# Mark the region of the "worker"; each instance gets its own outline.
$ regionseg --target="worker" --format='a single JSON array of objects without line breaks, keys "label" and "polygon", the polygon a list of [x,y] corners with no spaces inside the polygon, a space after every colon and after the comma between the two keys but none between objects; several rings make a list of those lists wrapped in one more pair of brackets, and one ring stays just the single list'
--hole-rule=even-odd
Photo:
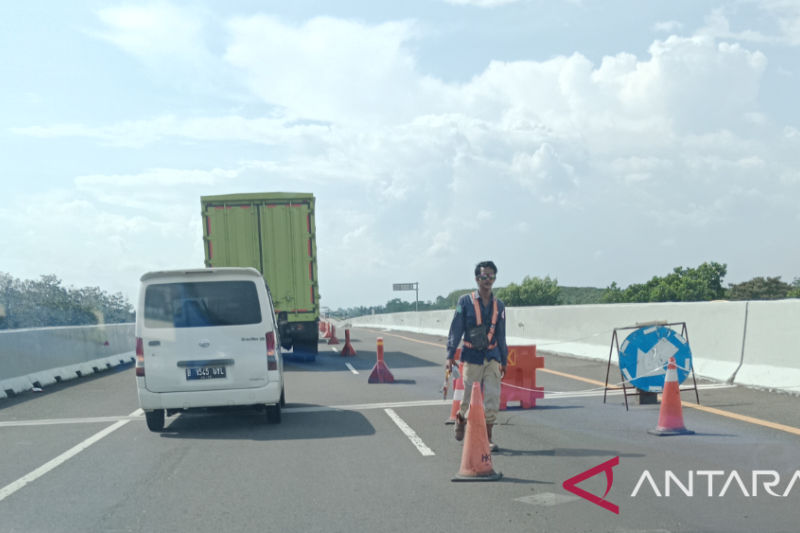
[{"label": "worker", "polygon": [[460,358],[463,363],[464,394],[459,411],[456,416],[455,431],[455,439],[460,442],[464,438],[473,383],[482,383],[484,391],[484,406],[487,432],[491,450],[496,451],[498,447],[493,441],[492,429],[498,414],[501,389],[501,380],[505,376],[508,352],[506,341],[505,308],[504,303],[493,296],[492,288],[496,279],[497,267],[492,261],[478,263],[474,271],[478,290],[459,298],[450,328],[447,346],[447,356],[446,369],[451,370],[454,363],[456,351],[463,336],[463,347]]}]

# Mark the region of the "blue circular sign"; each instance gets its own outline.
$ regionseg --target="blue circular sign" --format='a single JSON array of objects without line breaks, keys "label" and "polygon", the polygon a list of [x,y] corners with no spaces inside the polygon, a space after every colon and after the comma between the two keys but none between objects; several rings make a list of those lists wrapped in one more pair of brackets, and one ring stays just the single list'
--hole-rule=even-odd
[{"label": "blue circular sign", "polygon": [[620,347],[619,352],[619,361],[620,369],[625,378],[630,384],[643,391],[652,392],[662,392],[664,385],[667,366],[670,357],[674,357],[677,365],[679,383],[683,383],[691,369],[691,351],[687,340],[670,328],[659,326],[651,326],[638,329],[629,334]]}]

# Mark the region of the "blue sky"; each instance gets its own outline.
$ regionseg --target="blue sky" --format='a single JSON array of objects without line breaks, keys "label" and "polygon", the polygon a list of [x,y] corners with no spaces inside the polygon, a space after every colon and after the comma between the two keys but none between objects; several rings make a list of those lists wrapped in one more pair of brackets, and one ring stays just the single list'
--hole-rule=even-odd
[{"label": "blue sky", "polygon": [[4,169],[0,199],[0,270],[25,279],[53,272],[70,285],[94,285],[135,298],[140,275],[148,270],[202,265],[200,195],[264,191],[314,192],[318,199],[318,240],[323,306],[378,305],[395,296],[391,283],[419,281],[423,300],[471,285],[471,266],[489,257],[499,264],[500,285],[527,275],[557,277],[562,285],[603,287],[615,281],[623,286],[705,261],[727,262],[729,283],[761,276],[800,277],[800,0],[709,2],[431,0],[398,2],[65,2],[0,4],[0,99],[0,148]]}]

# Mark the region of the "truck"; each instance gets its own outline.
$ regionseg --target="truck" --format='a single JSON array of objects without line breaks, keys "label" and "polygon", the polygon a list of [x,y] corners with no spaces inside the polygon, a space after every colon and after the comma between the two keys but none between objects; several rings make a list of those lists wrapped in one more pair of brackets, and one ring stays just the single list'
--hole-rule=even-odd
[{"label": "truck", "polygon": [[320,301],[318,280],[315,220],[315,199],[312,193],[271,192],[222,195],[201,197],[205,267],[253,267],[262,274],[273,299],[282,347],[287,350],[293,349],[292,358],[304,361],[314,361],[318,352]]}]

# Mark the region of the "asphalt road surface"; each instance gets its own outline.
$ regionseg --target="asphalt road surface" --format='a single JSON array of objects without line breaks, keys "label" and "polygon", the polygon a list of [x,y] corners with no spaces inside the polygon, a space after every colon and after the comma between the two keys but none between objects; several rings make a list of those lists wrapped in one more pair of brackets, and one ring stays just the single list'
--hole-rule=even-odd
[{"label": "asphalt road surface", "polygon": [[[627,412],[618,393],[602,401],[606,364],[545,354],[545,369],[538,372],[537,382],[548,394],[533,410],[510,409],[501,413],[494,437],[501,450],[493,455],[494,469],[505,474],[500,481],[489,483],[452,483],[461,461],[462,445],[453,439],[453,426],[444,425],[453,401],[441,402],[445,340],[440,337],[354,328],[352,335],[357,357],[343,358],[324,344],[316,363],[286,363],[286,407],[281,425],[267,425],[263,414],[248,412],[185,413],[169,418],[163,434],[149,432],[139,409],[132,365],[0,401],[0,532],[203,532],[207,531],[344,532],[442,531],[467,532],[800,531],[800,476],[789,486],[800,465],[800,397],[700,382],[701,409],[687,407],[695,395],[683,392],[685,425],[697,435],[660,438],[646,433],[657,424],[659,405],[631,405]],[[564,481],[619,457],[605,501],[619,507],[619,515],[563,489]],[[396,384],[367,384],[379,335],[385,339],[386,361],[396,379]],[[602,498],[608,486],[603,472],[580,483],[579,487]]]}]

